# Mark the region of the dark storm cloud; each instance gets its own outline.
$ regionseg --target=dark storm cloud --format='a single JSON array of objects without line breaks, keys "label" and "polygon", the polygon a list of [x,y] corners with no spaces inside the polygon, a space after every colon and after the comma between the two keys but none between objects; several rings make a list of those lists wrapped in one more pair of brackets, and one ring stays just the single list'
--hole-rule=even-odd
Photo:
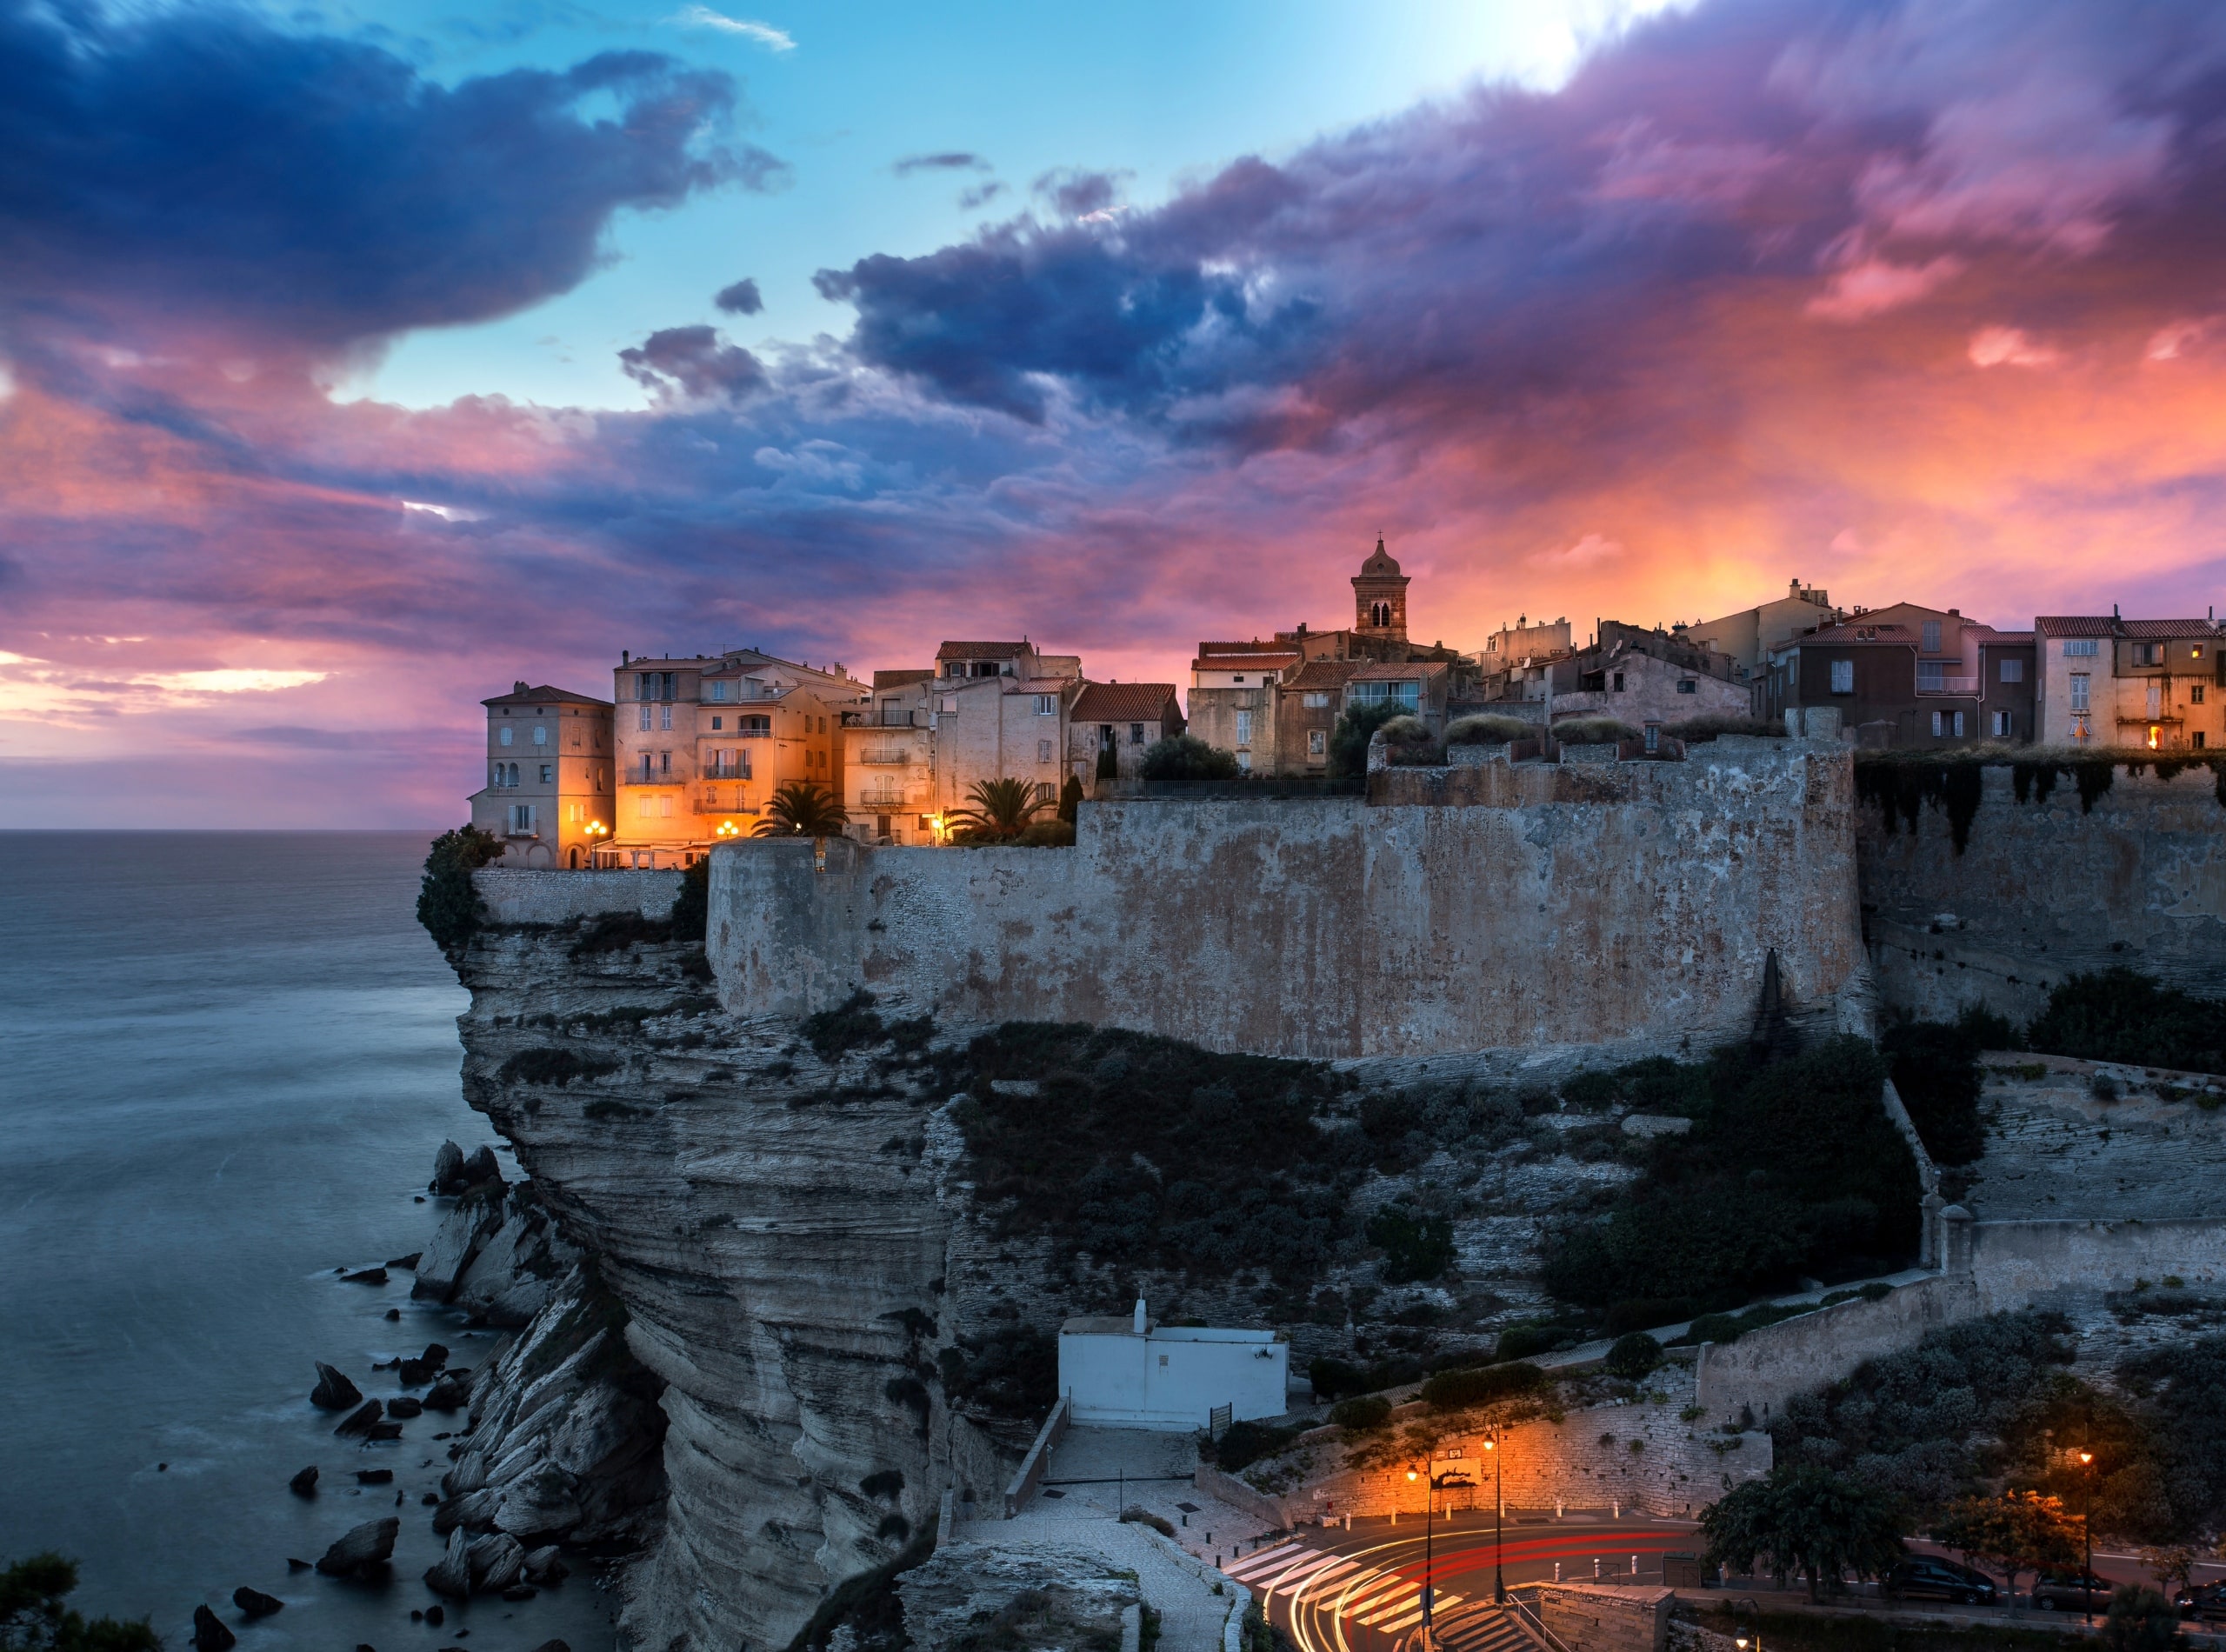
[{"label": "dark storm cloud", "polygon": [[737,401],[766,384],[766,375],[761,363],[748,350],[724,344],[711,327],[701,324],[662,330],[651,334],[642,345],[619,351],[623,371],[637,382],[668,396],[676,390],[689,398]]},{"label": "dark storm cloud", "polygon": [[[273,340],[323,348],[414,326],[461,323],[510,313],[575,285],[596,266],[603,230],[617,209],[673,206],[694,191],[728,183],[762,188],[778,181],[782,164],[760,150],[712,141],[736,107],[732,81],[647,52],[607,52],[562,71],[516,70],[441,87],[376,45],[277,31],[246,11],[150,9],[128,15],[0,0],[0,297],[49,318],[97,310],[112,323],[137,315],[254,330]],[[615,117],[582,114],[590,96],[616,101]]]},{"label": "dark storm cloud", "polygon": [[716,295],[714,302],[716,308],[726,313],[752,315],[759,313],[764,308],[757,283],[753,278],[744,278],[729,285]]}]

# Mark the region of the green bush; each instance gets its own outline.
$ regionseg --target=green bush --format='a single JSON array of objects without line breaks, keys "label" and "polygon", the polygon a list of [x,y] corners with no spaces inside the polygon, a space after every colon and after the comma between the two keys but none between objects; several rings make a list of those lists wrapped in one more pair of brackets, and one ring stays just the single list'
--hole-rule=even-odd
[{"label": "green bush", "polygon": [[1276,1455],[1294,1442],[1303,1430],[1296,1427],[1277,1427],[1262,1422],[1243,1421],[1233,1422],[1211,1446],[1213,1462],[1225,1471],[1233,1472],[1261,1459]]},{"label": "green bush", "polygon": [[1783,723],[1729,713],[1703,714],[1665,725],[1663,732],[1687,744],[1711,742],[1724,735],[1783,738],[1787,735]]},{"label": "green bush", "polygon": [[1164,783],[1192,783],[1232,779],[1240,772],[1235,753],[1212,746],[1195,736],[1184,735],[1163,737],[1147,748],[1141,760],[1141,776],[1144,781]]},{"label": "green bush", "polygon": [[1624,1082],[1625,1094],[1643,1088],[1661,1111],[1680,1107],[1696,1121],[1690,1133],[1653,1137],[1643,1174],[1613,1195],[1602,1215],[1565,1226],[1550,1242],[1545,1279],[1562,1299],[1596,1307],[1637,1298],[1715,1300],[1788,1284],[1807,1271],[1886,1273],[1916,1249],[1919,1187],[1913,1157],[1881,1103],[1884,1064],[1863,1040],[1840,1036],[1783,1061],[1767,1062],[1744,1044],[1727,1048],[1698,1069],[1666,1062]]},{"label": "green bush", "polygon": [[[1070,771],[1061,787],[1056,817],[1071,830],[1077,822],[1080,805],[1084,800],[1083,788],[1079,779]],[[1105,773],[1106,759],[1112,755],[1110,751],[1101,752],[1097,777],[1103,779],[1117,778],[1117,767],[1113,774]]]},{"label": "green bush", "polygon": [[1446,744],[1497,744],[1538,738],[1543,731],[1542,724],[1518,717],[1493,713],[1461,717],[1449,725],[1445,736]]},{"label": "green bush", "polygon": [[1024,1325],[1006,1324],[978,1336],[963,1336],[937,1356],[938,1369],[947,1397],[954,1407],[973,1413],[1035,1422],[1048,1415],[1057,1396],[1057,1349],[1056,1338],[1048,1332]]},{"label": "green bush", "polygon": [[1635,1381],[1646,1376],[1663,1363],[1663,1349],[1654,1337],[1643,1332],[1634,1331],[1620,1336],[1611,1347],[1604,1361],[1605,1369],[1610,1375]]},{"label": "green bush", "polygon": [[1384,721],[1378,728],[1388,745],[1401,746],[1416,746],[1429,744],[1431,737],[1427,725],[1420,716],[1406,712]]},{"label": "green bush", "polygon": [[1563,744],[1614,743],[1641,738],[1638,731],[1619,719],[1605,716],[1584,716],[1567,718],[1553,723],[1550,733],[1556,741]]},{"label": "green bush", "polygon": [[2081,1058],[2211,1073],[2226,1073],[2226,1001],[2195,997],[2121,965],[2098,973],[2072,975],[2052,989],[2047,1007],[2026,1030],[2026,1043],[2033,1050]]},{"label": "green bush", "polygon": [[1908,1022],[1887,1028],[1881,1042],[1895,1086],[1929,1155],[1937,1163],[1954,1166],[1975,1162],[1985,1151],[1984,1129],[1977,1112],[1983,1078],[1976,1058],[1999,1019],[1969,1013],[1956,1023]]},{"label": "green bush", "polygon": [[2109,1604],[2103,1629],[2103,1640],[2113,1652],[2167,1652],[2178,1639],[2179,1623],[2177,1609],[2159,1590],[2149,1587],[2128,1584],[2116,1588]]},{"label": "green bush", "polygon": [[1369,1242],[1386,1251],[1382,1276],[1388,1284],[1413,1282],[1438,1278],[1452,1262],[1456,1255],[1450,1217],[1426,1212],[1401,1199],[1383,1206],[1370,1219],[1365,1231]]},{"label": "green bush", "polygon": [[1365,1431],[1379,1429],[1389,1423],[1393,1408],[1388,1399],[1377,1395],[1369,1395],[1342,1401],[1332,1408],[1330,1419],[1332,1423],[1354,1431]]},{"label": "green bush", "polygon": [[89,1620],[63,1603],[79,1584],[77,1563],[49,1550],[0,1568],[0,1648],[9,1652],[159,1652],[163,1643],[146,1620],[121,1621],[103,1616]]},{"label": "green bush", "polygon": [[1329,772],[1332,779],[1356,779],[1366,774],[1368,748],[1376,729],[1405,713],[1403,705],[1396,700],[1353,703],[1339,717],[1330,734]]},{"label": "green bush", "polygon": [[708,893],[710,867],[709,856],[703,856],[683,870],[681,887],[669,915],[671,938],[677,941],[704,943],[708,929]]},{"label": "green bush", "polygon": [[1076,827],[1073,821],[1063,817],[1034,822],[1023,829],[1016,841],[1023,847],[1072,847],[1076,840]]},{"label": "green bush", "polygon": [[1606,1316],[1606,1330],[1616,1336],[1664,1325],[1691,1318],[1696,1305],[1689,1298],[1636,1298],[1611,1303]]},{"label": "green bush", "polygon": [[598,1056],[582,1056],[572,1050],[553,1047],[538,1047],[518,1051],[503,1062],[497,1073],[498,1082],[506,1084],[515,1082],[564,1087],[576,1078],[590,1079],[618,1070],[618,1061]]},{"label": "green bush", "polygon": [[1451,1411],[1537,1392],[1550,1384],[1545,1371],[1526,1361],[1476,1368],[1466,1368],[1438,1373],[1424,1382],[1419,1396],[1436,1410]]},{"label": "green bush", "polygon": [[1552,1327],[1526,1322],[1510,1326],[1499,1332],[1495,1350],[1496,1360],[1502,1362],[1520,1360],[1549,1351],[1560,1345],[1563,1336]]},{"label": "green bush", "polygon": [[504,846],[499,837],[470,824],[443,834],[431,842],[423,869],[416,911],[417,920],[445,953],[466,943],[484,920],[486,909],[471,880],[471,873],[501,857]]}]

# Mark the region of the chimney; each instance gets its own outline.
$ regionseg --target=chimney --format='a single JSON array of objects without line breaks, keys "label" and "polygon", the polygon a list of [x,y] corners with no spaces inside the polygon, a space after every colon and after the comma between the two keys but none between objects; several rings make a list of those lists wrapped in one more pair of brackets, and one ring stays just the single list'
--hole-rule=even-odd
[{"label": "chimney", "polygon": [[523,695],[528,691],[529,684],[523,680],[515,680],[512,693],[518,695]]},{"label": "chimney", "polygon": [[630,650],[622,649],[622,666],[630,662]]},{"label": "chimney", "polygon": [[1135,1304],[1132,1324],[1134,1333],[1139,1336],[1145,1335],[1147,1329],[1147,1309],[1145,1299],[1140,1296]]}]

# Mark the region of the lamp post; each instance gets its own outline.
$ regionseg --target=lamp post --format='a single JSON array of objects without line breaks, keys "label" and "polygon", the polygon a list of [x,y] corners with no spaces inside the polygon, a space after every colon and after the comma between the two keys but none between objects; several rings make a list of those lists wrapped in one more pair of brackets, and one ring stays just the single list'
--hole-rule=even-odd
[{"label": "lamp post", "polygon": [[2092,1546],[2091,1521],[2093,1453],[2089,1448],[2082,1448],[2077,1453],[2084,1475],[2084,1495],[2083,1517],[2083,1535],[2084,1548],[2082,1583],[2084,1623],[2090,1628],[2092,1623],[2091,1574]]},{"label": "lamp post", "polygon": [[1422,1476],[1425,1481],[1426,1510],[1425,1574],[1419,1590],[1422,1615],[1419,1645],[1433,1652],[1433,1586],[1431,1573],[1434,1562],[1434,1496],[1436,1484],[1434,1455],[1424,1463],[1421,1476],[1412,1466],[1406,1472],[1410,1483]]},{"label": "lamp post", "polygon": [[1484,1442],[1484,1449],[1492,1455],[1494,1472],[1496,1515],[1495,1524],[1495,1602],[1503,1605],[1507,1598],[1503,1574],[1503,1526],[1504,1505],[1500,1464],[1496,1449],[1498,1443],[1496,1425],[1492,1436]]}]

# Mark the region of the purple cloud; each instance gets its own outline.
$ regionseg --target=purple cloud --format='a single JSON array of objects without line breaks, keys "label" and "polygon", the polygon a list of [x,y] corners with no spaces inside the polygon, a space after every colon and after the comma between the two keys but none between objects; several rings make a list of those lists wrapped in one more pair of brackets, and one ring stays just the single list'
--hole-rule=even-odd
[{"label": "purple cloud", "polygon": [[628,376],[665,396],[678,393],[690,398],[738,401],[764,386],[767,376],[760,362],[748,350],[723,344],[711,326],[702,324],[666,329],[652,333],[641,345],[619,351],[622,368]]},{"label": "purple cloud", "polygon": [[759,313],[763,308],[762,296],[756,280],[745,277],[732,283],[716,294],[714,302],[716,308],[726,313],[752,315]]}]

